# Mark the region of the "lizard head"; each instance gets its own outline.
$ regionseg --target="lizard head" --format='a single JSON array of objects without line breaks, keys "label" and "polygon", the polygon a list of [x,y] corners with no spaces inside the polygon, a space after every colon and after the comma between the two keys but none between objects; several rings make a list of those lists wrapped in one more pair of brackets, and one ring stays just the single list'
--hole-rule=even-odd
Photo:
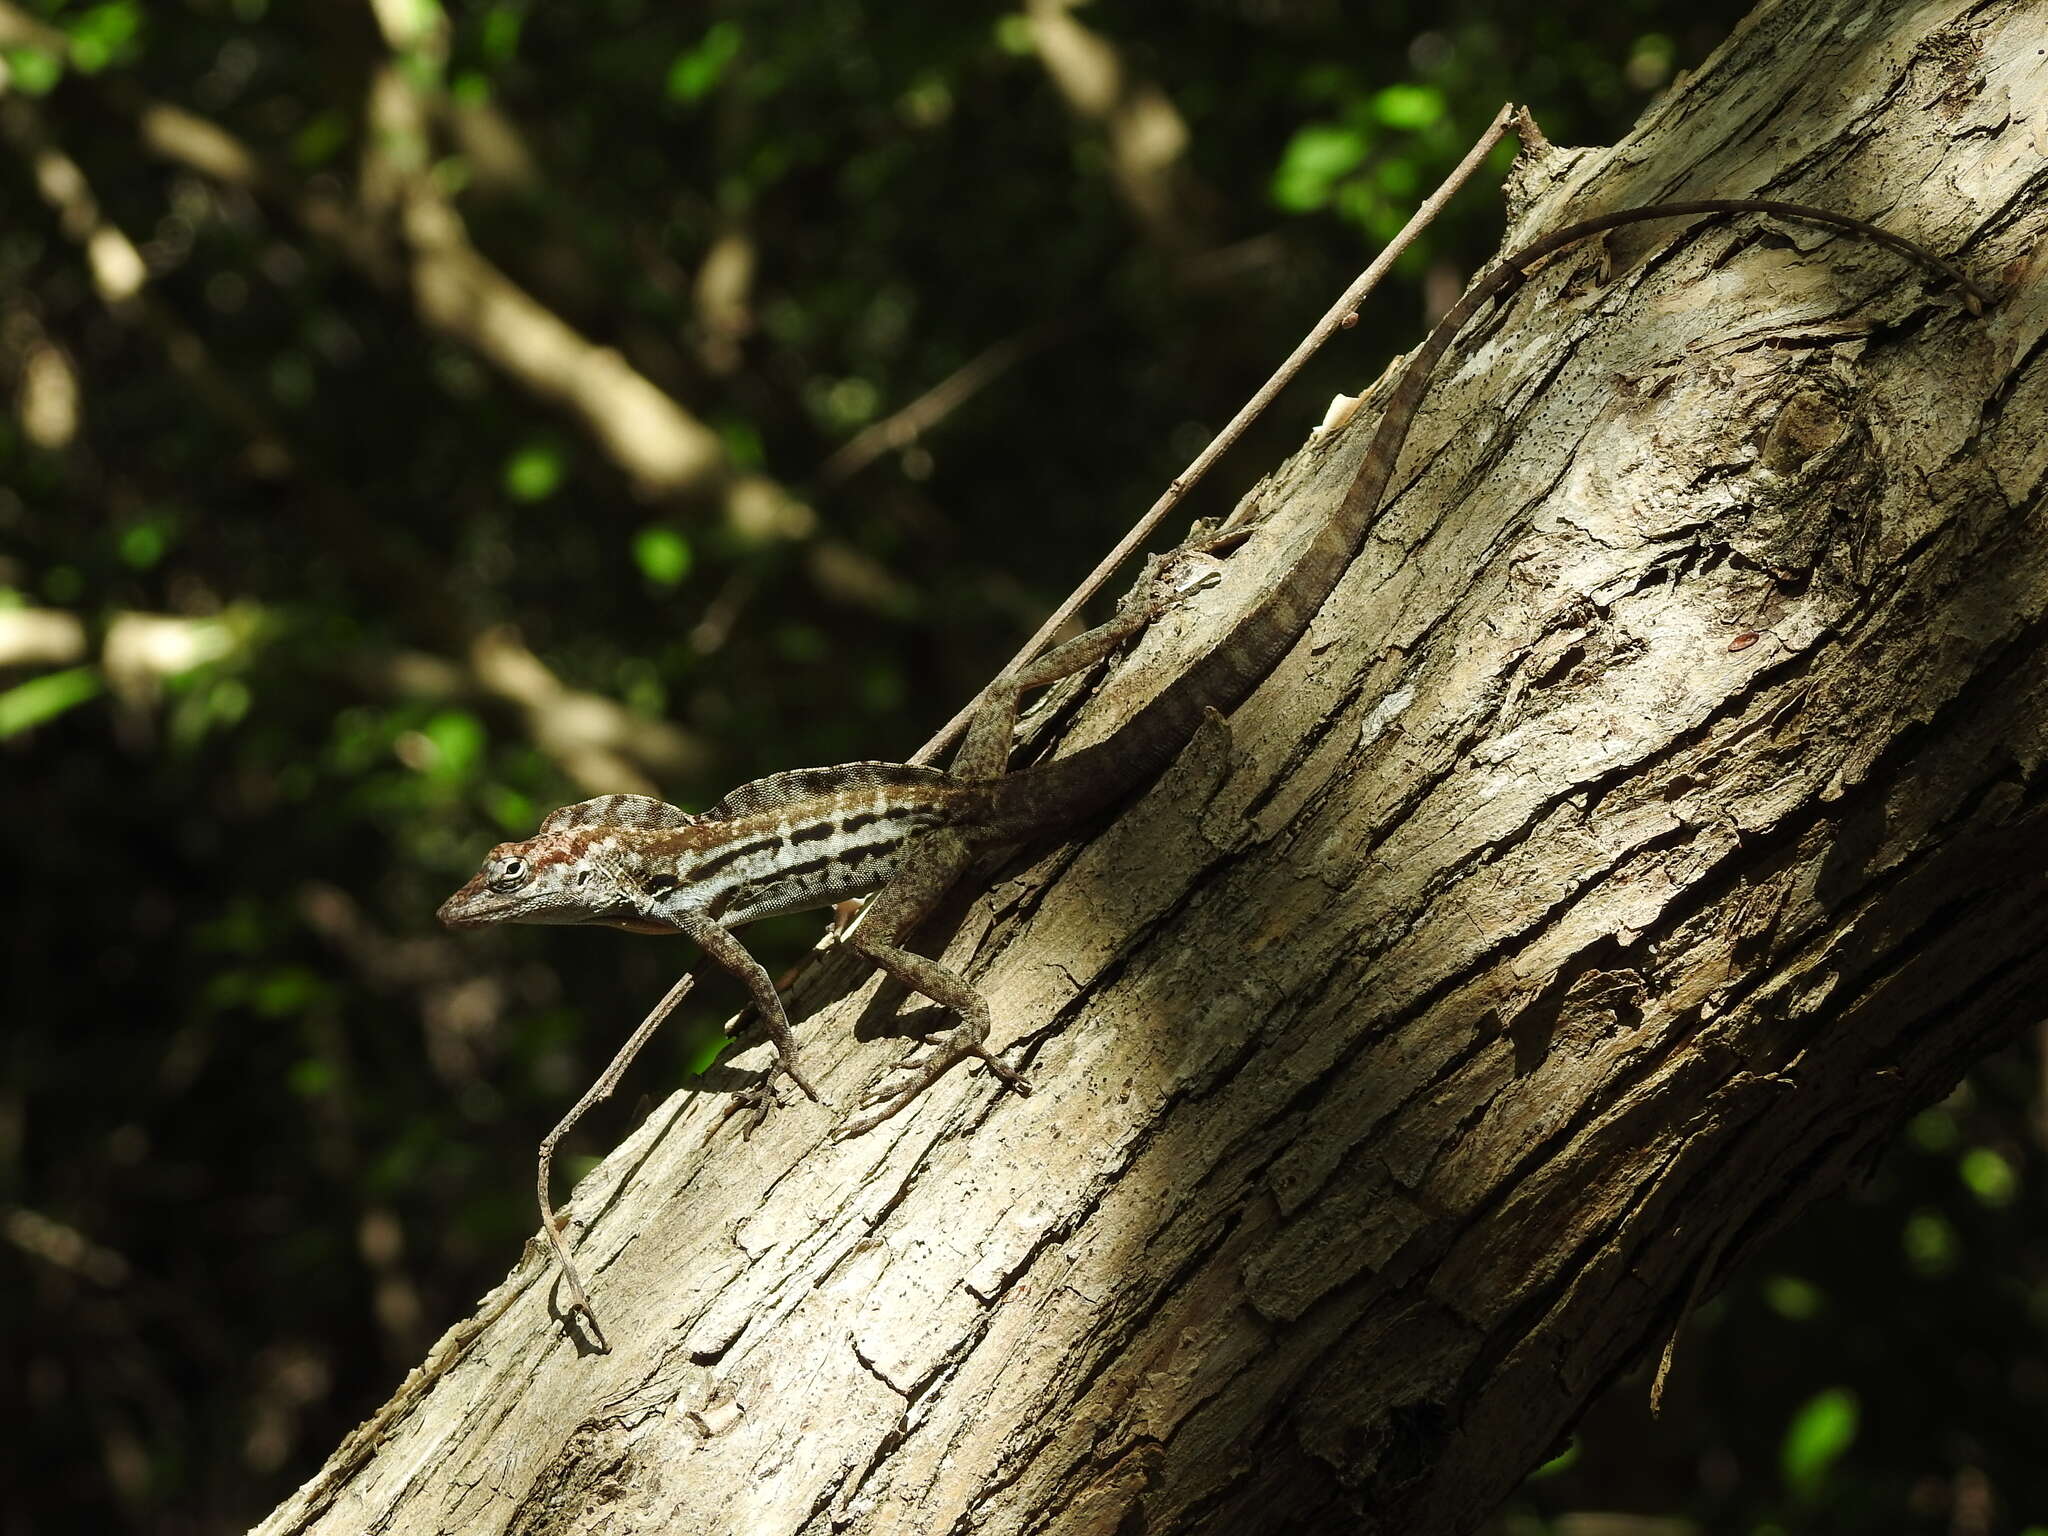
[{"label": "lizard head", "polygon": [[448,928],[469,929],[504,923],[607,926],[647,934],[672,934],[675,926],[653,919],[630,871],[640,862],[634,852],[653,833],[675,833],[696,827],[698,819],[676,807],[642,795],[619,792],[555,809],[543,820],[535,837],[494,847],[475,876],[442,904],[437,915]]},{"label": "lizard head", "polygon": [[500,844],[492,849],[475,875],[441,905],[436,916],[449,928],[464,929],[510,922],[546,922],[546,909],[560,904],[560,858],[549,859],[546,855],[556,851],[539,846],[554,839],[535,838],[526,842]]},{"label": "lizard head", "polygon": [[437,915],[442,924],[454,929],[469,929],[507,923],[572,925],[601,924],[667,933],[665,926],[636,924],[631,909],[623,899],[592,829],[544,833],[528,840],[494,846],[475,875],[440,906]]}]

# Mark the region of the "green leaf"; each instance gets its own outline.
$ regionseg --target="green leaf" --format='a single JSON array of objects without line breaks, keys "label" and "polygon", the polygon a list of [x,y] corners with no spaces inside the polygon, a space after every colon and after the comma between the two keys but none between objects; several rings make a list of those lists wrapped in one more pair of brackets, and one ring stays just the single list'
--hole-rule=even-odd
[{"label": "green leaf", "polygon": [[204,696],[204,707],[214,724],[223,727],[231,727],[245,718],[253,702],[253,696],[248,685],[239,678],[223,677],[214,680]]},{"label": "green leaf", "polygon": [[463,710],[444,710],[427,720],[422,732],[436,749],[432,771],[436,777],[454,779],[467,778],[481,757],[486,739],[485,727],[475,715]]},{"label": "green leaf", "polygon": [[1346,125],[1323,123],[1305,125],[1297,130],[1283,152],[1269,191],[1275,203],[1287,211],[1308,212],[1325,206],[1337,181],[1357,167],[1364,159],[1370,146],[1363,130]]},{"label": "green leaf", "polygon": [[765,463],[765,452],[758,429],[749,421],[729,419],[719,423],[717,430],[728,457],[738,469],[760,469]]},{"label": "green leaf", "polygon": [[38,97],[48,94],[61,80],[64,69],[64,62],[55,55],[33,47],[24,46],[0,51],[0,60],[4,60],[7,86],[28,97]]},{"label": "green leaf", "polygon": [[1902,1234],[1902,1243],[1909,1263],[1919,1273],[1930,1276],[1942,1274],[1953,1268],[1957,1259],[1958,1240],[1953,1227],[1939,1212],[1922,1210],[1909,1215]]},{"label": "green leaf", "polygon": [[692,567],[693,552],[690,544],[679,531],[660,525],[650,525],[636,533],[632,548],[634,559],[644,575],[659,585],[673,587],[682,581]]},{"label": "green leaf", "polygon": [[1992,1148],[1979,1146],[1968,1150],[1960,1160],[1958,1171],[1963,1181],[1980,1202],[1989,1206],[2000,1207],[2011,1204],[2018,1194],[2019,1178],[2017,1172],[2007,1159]]},{"label": "green leaf", "polygon": [[1663,34],[1651,33],[1638,38],[1623,69],[1623,77],[1630,86],[1640,91],[1655,90],[1671,78],[1677,52],[1673,39]]},{"label": "green leaf", "polygon": [[1542,1464],[1529,1474],[1530,1481],[1551,1477],[1570,1469],[1580,1457],[1581,1448],[1578,1439],[1574,1436],[1562,1451]]},{"label": "green leaf", "polygon": [[900,707],[907,695],[907,681],[902,671],[891,665],[877,664],[869,667],[862,675],[860,692],[864,706],[872,713],[884,713]]},{"label": "green leaf", "polygon": [[658,718],[665,713],[668,702],[668,691],[659,668],[649,660],[635,657],[622,660],[618,667],[616,688],[621,701],[636,713],[648,718]]},{"label": "green leaf", "polygon": [[998,18],[994,24],[993,35],[996,46],[1004,53],[1018,57],[1030,56],[1035,50],[1035,35],[1030,19],[1024,12],[1009,12]]},{"label": "green leaf", "polygon": [[1390,159],[1375,167],[1372,178],[1375,189],[1386,197],[1404,202],[1414,202],[1421,190],[1421,172],[1415,161],[1407,159]]},{"label": "green leaf", "polygon": [[5,739],[49,720],[99,695],[103,690],[103,683],[96,668],[78,667],[34,677],[0,694],[0,739]]},{"label": "green leaf", "polygon": [[266,942],[265,913],[253,898],[234,898],[216,917],[200,922],[193,931],[196,945],[201,949],[248,956],[258,953]]},{"label": "green leaf", "polygon": [[172,525],[168,518],[157,518],[128,527],[119,534],[117,546],[121,560],[136,570],[146,570],[158,563],[166,552],[170,544]]},{"label": "green leaf", "polygon": [[219,1012],[240,1006],[247,996],[251,978],[246,971],[235,970],[219,972],[210,977],[199,991],[199,1002],[203,1009]]},{"label": "green leaf", "polygon": [[1787,1488],[1798,1498],[1809,1501],[1820,1491],[1837,1459],[1853,1444],[1858,1430],[1859,1404],[1856,1394],[1846,1387],[1831,1387],[1813,1396],[1796,1412],[1786,1430],[1781,1450],[1781,1468]]},{"label": "green leaf", "polygon": [[349,143],[350,129],[346,116],[336,110],[330,109],[317,114],[304,124],[292,139],[291,157],[299,168],[308,170],[320,167],[340,152]]},{"label": "green leaf", "polygon": [[777,650],[785,660],[796,663],[816,662],[824,657],[829,647],[824,634],[814,627],[800,622],[791,622],[783,625],[774,632],[774,640]]},{"label": "green leaf", "polygon": [[694,1075],[699,1075],[709,1069],[734,1042],[714,1018],[706,1017],[692,1020],[684,1030],[682,1047],[685,1070]]},{"label": "green leaf", "polygon": [[486,60],[495,65],[508,61],[516,54],[524,18],[522,9],[517,5],[501,3],[491,7],[484,20],[479,41],[480,52]]},{"label": "green leaf", "polygon": [[1767,1304],[1781,1316],[1793,1321],[1802,1321],[1817,1315],[1825,1304],[1825,1296],[1819,1288],[1799,1277],[1779,1273],[1765,1280],[1764,1294]]},{"label": "green leaf", "polygon": [[337,1080],[337,1074],[331,1062],[316,1058],[304,1058],[294,1064],[288,1071],[287,1080],[292,1091],[302,1097],[311,1098],[322,1096],[333,1089]]},{"label": "green leaf", "polygon": [[523,502],[537,502],[552,496],[559,487],[565,472],[565,458],[560,448],[549,441],[536,441],[519,449],[506,460],[502,478],[504,490],[512,499]]},{"label": "green leaf", "polygon": [[256,983],[249,999],[251,1008],[262,1016],[275,1019],[302,1013],[327,994],[326,984],[309,969],[288,965],[266,973]]},{"label": "green leaf", "polygon": [[1960,1141],[1961,1131],[1954,1114],[1945,1107],[1937,1105],[1928,1109],[1915,1116],[1908,1124],[1908,1135],[1916,1146],[1926,1152],[1938,1154],[1953,1150]]},{"label": "green leaf", "polygon": [[1376,121],[1390,128],[1405,131],[1416,131],[1433,125],[1445,115],[1447,104],[1442,93],[1433,87],[1409,84],[1389,86],[1375,94],[1371,102],[1371,111]]},{"label": "green leaf", "polygon": [[519,836],[529,835],[537,824],[536,807],[527,795],[503,785],[491,785],[483,791],[483,801],[486,811],[499,826],[509,833]]},{"label": "green leaf", "polygon": [[693,103],[700,100],[716,86],[739,51],[743,40],[742,29],[732,21],[721,21],[710,28],[696,46],[679,54],[671,64],[666,79],[666,90],[669,100],[680,103]]},{"label": "green leaf", "polygon": [[134,0],[113,0],[89,8],[67,21],[66,28],[71,36],[71,61],[84,73],[96,73],[114,62],[124,62],[133,55],[132,45],[140,28],[141,10]]},{"label": "green leaf", "polygon": [[805,391],[807,403],[825,426],[836,432],[846,432],[865,424],[875,416],[880,402],[879,392],[870,381],[857,377],[830,379],[820,377],[809,381]]},{"label": "green leaf", "polygon": [[303,407],[311,401],[317,389],[317,377],[311,360],[304,353],[284,351],[272,359],[269,369],[271,392],[279,402],[289,408]]}]

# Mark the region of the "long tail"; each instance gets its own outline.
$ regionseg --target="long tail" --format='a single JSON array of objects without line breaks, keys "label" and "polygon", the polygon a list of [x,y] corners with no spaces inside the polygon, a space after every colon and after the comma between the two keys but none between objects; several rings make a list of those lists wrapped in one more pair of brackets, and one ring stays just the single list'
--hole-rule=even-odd
[{"label": "long tail", "polygon": [[1257,686],[1301,636],[1361,547],[1390,480],[1431,374],[1460,331],[1487,302],[1516,289],[1536,263],[1579,240],[1617,227],[1659,218],[1753,212],[1842,228],[1893,249],[1957,284],[1976,314],[1990,300],[1956,267],[1901,236],[1859,219],[1806,205],[1766,200],[1735,199],[1673,202],[1617,210],[1566,226],[1511,254],[1479,278],[1432,330],[1401,372],[1355,477],[1341,504],[1288,574],[1236,622],[1228,634],[1105,741],[1057,760],[1005,776],[992,785],[991,823],[1016,837],[1074,822],[1103,808],[1154,778],[1193,735],[1208,708],[1230,712]]}]

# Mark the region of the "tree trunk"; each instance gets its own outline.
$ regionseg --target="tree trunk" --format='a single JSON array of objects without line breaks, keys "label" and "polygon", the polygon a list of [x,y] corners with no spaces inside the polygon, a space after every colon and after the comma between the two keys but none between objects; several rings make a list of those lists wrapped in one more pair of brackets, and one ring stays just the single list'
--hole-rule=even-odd
[{"label": "tree trunk", "polygon": [[[1770,2],[1613,152],[1525,156],[1514,244],[1588,212],[1669,198],[1771,195],[1864,215],[1955,259],[2001,300],[1983,319],[1894,255],[1856,238],[1745,217],[1647,226],[1562,255],[1460,341],[1431,390],[1376,535],[1306,639],[1247,704],[1085,843],[1035,851],[964,905],[947,950],[992,999],[999,1047],[1031,1073],[1029,1100],[962,1071],[870,1136],[825,1145],[834,1116],[798,1103],[741,1141],[725,1068],[674,1096],[578,1190],[575,1241],[614,1352],[581,1350],[551,1264],[533,1253],[263,1531],[630,1532],[1467,1532],[1512,1490],[1615,1374],[1645,1357],[1769,1230],[1844,1177],[1976,1059],[2043,1014],[2048,896],[2048,536],[2041,235],[2048,218],[2048,11],[2032,0]],[[1069,742],[1107,731],[1170,659],[1197,653],[1338,498],[1363,446],[1372,403],[1253,492],[1268,522],[1086,705]],[[867,993],[801,1028],[806,1063],[842,1107],[897,1054]]]}]

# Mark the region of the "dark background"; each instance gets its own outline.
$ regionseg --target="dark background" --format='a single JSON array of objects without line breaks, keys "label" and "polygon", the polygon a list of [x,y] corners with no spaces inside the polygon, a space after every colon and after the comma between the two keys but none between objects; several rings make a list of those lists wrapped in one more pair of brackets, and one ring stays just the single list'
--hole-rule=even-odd
[{"label": "dark background", "polygon": [[[0,778],[6,809],[0,1263],[10,1418],[0,1531],[232,1532],[264,1514],[514,1262],[529,1233],[532,1147],[692,953],[606,931],[443,935],[431,912],[497,839],[528,834],[546,808],[607,789],[652,788],[690,808],[775,768],[906,754],[963,702],[1256,385],[1511,96],[1559,143],[1609,143],[1736,22],[1740,5],[1287,0],[1089,4],[1062,31],[1019,12],[836,0],[741,4],[182,0],[0,5]],[[2042,1238],[2043,1112],[2038,1044],[1983,1065],[1945,1105],[1921,1115],[1860,1190],[1807,1216],[1688,1326],[1660,1421],[1641,1376],[1618,1386],[1498,1523],[1512,1533],[2048,1531],[2048,1243]],[[1212,514],[1296,446],[1332,391],[1367,383],[1495,246],[1498,175],[1483,176],[1401,264],[1396,280],[1193,501]],[[737,990],[708,977],[689,1021],[657,1044],[569,1150],[573,1176],[694,1069]],[[621,420],[651,387],[716,435],[718,471],[652,486],[590,422]],[[417,294],[458,257],[531,307],[437,306]],[[756,952],[779,970],[816,934],[810,918],[755,929]],[[871,431],[950,378],[960,387],[879,448]],[[208,138],[164,105],[198,115],[256,161],[207,159]],[[512,356],[538,335],[594,372]]]}]

